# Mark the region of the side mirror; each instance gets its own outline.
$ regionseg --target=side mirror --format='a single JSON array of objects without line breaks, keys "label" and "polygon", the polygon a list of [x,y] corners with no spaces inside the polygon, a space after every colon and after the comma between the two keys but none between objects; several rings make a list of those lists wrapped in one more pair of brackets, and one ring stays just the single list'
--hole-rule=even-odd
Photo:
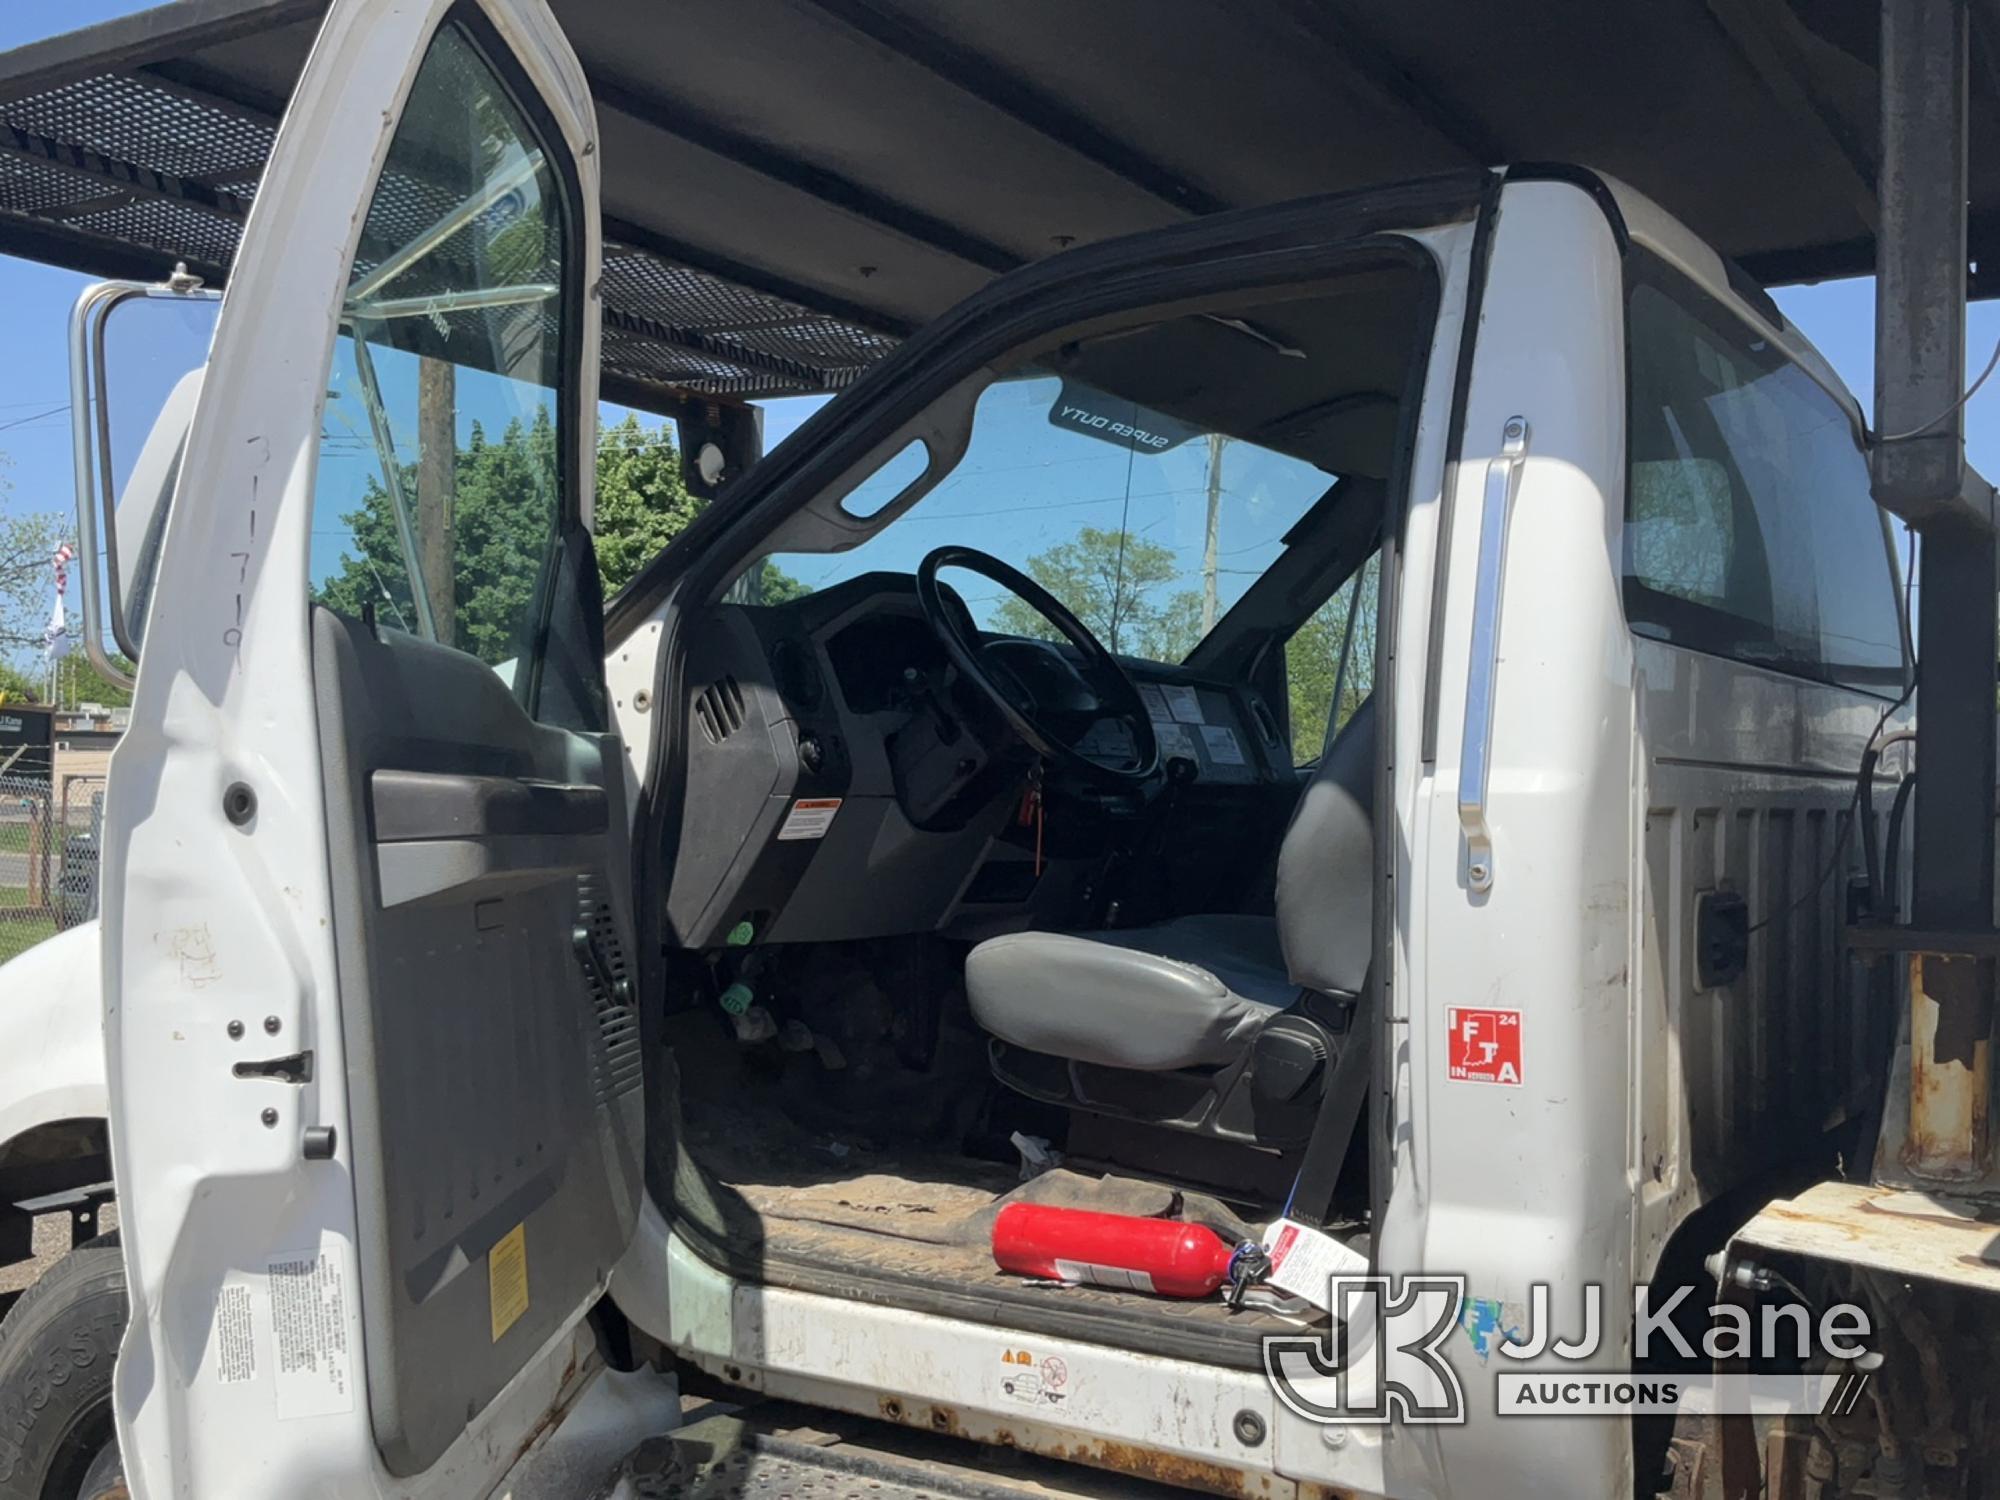
[{"label": "side mirror", "polygon": [[129,687],[133,676],[112,654],[137,664],[158,558],[221,299],[179,269],[166,284],[101,283],[84,290],[71,317],[71,400],[84,641],[88,657],[100,674]]}]

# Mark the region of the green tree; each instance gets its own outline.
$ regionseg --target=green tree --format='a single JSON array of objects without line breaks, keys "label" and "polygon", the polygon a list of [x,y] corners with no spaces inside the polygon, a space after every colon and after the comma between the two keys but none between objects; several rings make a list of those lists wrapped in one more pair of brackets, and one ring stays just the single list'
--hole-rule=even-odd
[{"label": "green tree", "polygon": [[[456,457],[453,507],[454,607],[450,640],[491,663],[519,655],[542,557],[528,545],[549,533],[549,501],[543,476],[555,471],[555,430],[545,411],[530,423],[512,422],[495,442],[476,421]],[[597,454],[594,542],[605,597],[615,594],[691,523],[702,505],[685,486],[675,435],[670,427],[647,428],[630,415],[600,433]],[[413,632],[419,624],[392,499],[384,484],[371,479],[359,507],[341,518],[352,536],[338,570],[321,583],[317,597],[329,607],[355,618],[369,604],[384,622]],[[760,566],[756,602],[781,603],[811,591],[766,559]],[[404,465],[403,491],[413,504],[418,493],[416,464]]]},{"label": "green tree", "polygon": [[813,588],[784,571],[767,557],[758,563],[753,589],[753,602],[766,605],[782,604],[812,594]]},{"label": "green tree", "polygon": [[[1373,688],[1380,561],[1377,553],[1298,629],[1286,644],[1289,709],[1295,764],[1306,764],[1320,756],[1330,726],[1341,728]],[[1343,679],[1340,666],[1351,617],[1354,640]],[[1337,715],[1334,697],[1337,680],[1341,689]],[[1362,597],[1355,604],[1357,587]]]},{"label": "green tree", "polygon": [[[131,701],[130,690],[100,674],[88,659],[79,639],[56,667],[55,702],[70,706],[87,702],[109,707],[127,706]],[[47,674],[44,657],[38,653],[32,656],[23,655],[18,662],[0,662],[0,693],[9,703],[40,702],[47,696]],[[113,663],[129,674],[132,665],[121,654],[112,653]],[[80,638],[81,626],[72,618],[72,628]]]},{"label": "green tree", "polygon": [[[50,513],[0,514],[0,658],[19,659],[41,652],[54,597],[53,557],[58,544],[71,533],[69,523],[59,514]],[[13,488],[5,473],[9,460],[0,453],[0,508]],[[73,614],[78,594],[73,588],[68,597]]]},{"label": "green tree", "polygon": [[[489,440],[480,422],[472,423],[467,443],[456,452],[452,534],[455,595],[448,620],[438,620],[439,636],[492,664],[521,655],[532,623],[531,603],[545,559],[541,541],[550,534],[554,499],[545,478],[557,471],[555,427],[545,407],[528,423],[513,419],[496,442]],[[404,558],[394,504],[383,482],[371,478],[359,508],[341,518],[352,535],[352,548],[343,554],[341,569],[321,583],[317,597],[330,608],[357,617],[369,604],[384,621],[414,632],[421,622]],[[404,464],[402,493],[413,500],[417,493],[417,464]]]},{"label": "green tree", "polygon": [[677,445],[672,427],[644,428],[632,413],[621,422],[601,432],[597,452],[594,534],[597,558],[606,598],[617,592],[692,521],[701,507],[684,484]]},{"label": "green tree", "polygon": [[[131,691],[98,673],[79,644],[63,662],[59,674],[59,690],[61,701],[67,704],[90,702],[110,707],[125,706],[131,702]],[[131,663],[120,654],[112,652],[112,663],[129,675],[133,669]]]},{"label": "green tree", "polygon": [[43,682],[10,662],[0,661],[0,702],[11,703],[30,703],[39,701],[42,695]]},{"label": "green tree", "polygon": [[[1201,594],[1196,590],[1177,590],[1160,599],[1157,592],[1180,576],[1172,549],[1129,533],[1085,526],[1074,539],[1028,558],[1025,571],[1073,612],[1108,650],[1162,660],[1182,660],[1200,638]],[[1009,597],[995,610],[994,623],[999,630],[1032,638],[1058,640],[1061,634],[1025,601]]]},{"label": "green tree", "polygon": [[[71,524],[61,515],[53,513],[0,514],[0,663],[5,663],[11,673],[38,690],[45,636],[54,600],[53,556],[59,544],[71,533]],[[0,508],[13,488],[5,473],[9,460],[0,453]],[[72,628],[78,626],[79,591],[73,586],[67,597]],[[12,699],[18,686],[11,682],[5,684]]]}]

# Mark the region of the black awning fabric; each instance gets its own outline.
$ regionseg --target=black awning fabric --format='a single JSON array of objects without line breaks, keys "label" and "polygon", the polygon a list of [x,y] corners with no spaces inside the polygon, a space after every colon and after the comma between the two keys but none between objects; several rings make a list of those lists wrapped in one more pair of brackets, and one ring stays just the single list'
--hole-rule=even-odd
[{"label": "black awning fabric", "polygon": [[[1619,176],[1654,197],[1765,284],[1861,273],[1873,268],[1876,6],[1797,0],[1405,0],[1394,6],[1347,0],[1016,0],[989,6],[954,0],[551,0],[590,77],[600,117],[606,225],[606,390],[628,400],[686,392],[738,397],[839,388],[909,331],[1002,271],[1066,247],[1198,215],[1479,165],[1563,160]],[[100,273],[159,277],[177,257],[213,278],[225,274],[279,116],[324,10],[324,0],[185,0],[0,56],[0,249]],[[1975,6],[1971,257],[2000,239],[2000,108],[1983,5]]]}]

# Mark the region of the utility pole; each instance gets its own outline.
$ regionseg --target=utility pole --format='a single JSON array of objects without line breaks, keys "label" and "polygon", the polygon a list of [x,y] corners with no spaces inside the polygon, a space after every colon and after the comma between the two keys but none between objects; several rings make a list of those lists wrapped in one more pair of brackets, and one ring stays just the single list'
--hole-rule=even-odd
[{"label": "utility pole", "polygon": [[455,480],[456,434],[455,367],[448,361],[425,356],[419,360],[417,515],[418,572],[430,606],[437,642],[447,646],[455,644]]},{"label": "utility pole", "polygon": [[1222,454],[1229,437],[1219,432],[1208,434],[1209,463],[1206,498],[1206,516],[1203,561],[1202,633],[1205,637],[1214,627],[1218,611],[1218,555],[1219,507],[1222,490]]}]

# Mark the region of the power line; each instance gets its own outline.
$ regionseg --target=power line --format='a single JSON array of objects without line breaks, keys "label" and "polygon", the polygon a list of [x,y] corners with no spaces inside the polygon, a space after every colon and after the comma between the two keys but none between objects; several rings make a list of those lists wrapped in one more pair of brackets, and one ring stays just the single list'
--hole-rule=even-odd
[{"label": "power line", "polygon": [[0,432],[69,411],[70,407],[69,402],[34,414],[27,417],[17,418],[0,424]]}]

